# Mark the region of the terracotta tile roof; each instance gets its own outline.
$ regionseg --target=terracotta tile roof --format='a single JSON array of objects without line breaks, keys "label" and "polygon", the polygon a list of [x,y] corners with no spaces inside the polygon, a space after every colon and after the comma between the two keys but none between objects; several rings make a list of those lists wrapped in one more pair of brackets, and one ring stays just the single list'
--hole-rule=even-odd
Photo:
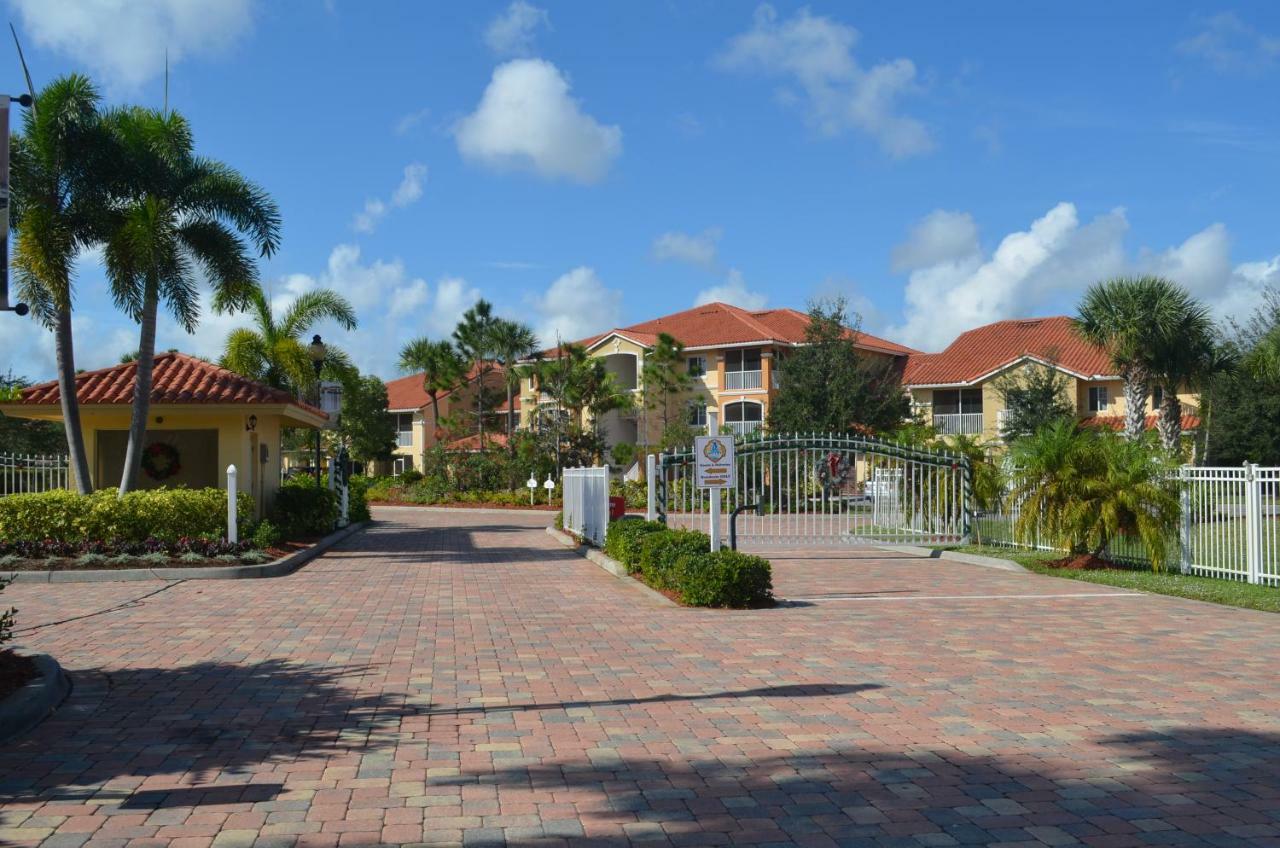
[{"label": "terracotta tile roof", "polygon": [[499,432],[495,433],[485,433],[483,447],[482,447],[480,434],[476,433],[456,440],[446,445],[446,450],[455,451],[479,451],[484,449],[503,448],[507,447],[507,438],[505,433]]},{"label": "terracotta tile roof", "polygon": [[[1083,426],[1107,428],[1119,431],[1124,428],[1124,417],[1115,415],[1108,415],[1104,416],[1091,416],[1081,419],[1080,424]],[[1198,430],[1201,424],[1201,418],[1197,415],[1184,414],[1181,418],[1181,428],[1185,431]],[[1145,430],[1154,430],[1157,426],[1157,415],[1152,414],[1145,417],[1144,426]]]},{"label": "terracotta tile roof", "polygon": [[1106,351],[1081,339],[1074,331],[1071,318],[1065,316],[1001,321],[961,333],[942,353],[914,353],[908,357],[903,382],[908,385],[966,384],[992,373],[1026,356],[1055,360],[1063,369],[1091,378],[1113,376],[1114,369]]},{"label": "terracotta tile roof", "polygon": [[[328,417],[323,411],[300,401],[288,392],[270,387],[207,361],[181,353],[169,352],[155,355],[151,399],[152,404],[289,404],[324,418]],[[136,361],[76,374],[76,393],[80,405],[129,405],[133,400],[136,371]],[[57,405],[61,400],[57,380],[23,389],[17,403],[23,405]]]},{"label": "terracotta tile roof", "polygon": [[[655,344],[660,333],[668,333],[684,344],[686,348],[697,348],[756,343],[803,344],[805,331],[809,323],[807,314],[791,309],[780,309],[752,311],[721,302],[715,302],[589,337],[574,343],[588,348],[615,333],[646,346]],[[913,349],[860,331],[856,336],[856,345],[868,350],[899,355],[914,353]],[[559,351],[553,348],[543,352],[543,356],[555,356]]]},{"label": "terracotta tile roof", "polygon": [[[431,400],[423,388],[423,373],[413,374],[385,382],[388,395],[388,410],[417,410],[430,405]],[[504,371],[503,367],[495,364],[486,379],[491,382],[495,375],[501,375]],[[466,379],[468,383],[478,376],[478,367],[474,366],[468,372]],[[438,400],[442,400],[450,396],[455,390],[438,393]],[[505,411],[505,399],[502,405]]]}]

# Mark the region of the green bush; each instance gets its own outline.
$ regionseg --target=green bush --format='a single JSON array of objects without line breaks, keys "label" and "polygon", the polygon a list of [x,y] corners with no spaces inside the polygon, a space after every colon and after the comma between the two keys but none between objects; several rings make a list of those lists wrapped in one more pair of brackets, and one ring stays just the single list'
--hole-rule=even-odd
[{"label": "green bush", "polygon": [[352,523],[370,520],[371,514],[369,509],[367,492],[370,484],[367,479],[356,476],[352,476],[349,480],[348,499],[348,520]]},{"label": "green bush", "polygon": [[675,568],[678,561],[685,555],[696,555],[709,551],[710,540],[706,534],[696,531],[679,529],[645,534],[639,539],[639,555],[636,563],[627,567],[634,570],[638,567],[639,572],[647,583],[655,588],[666,590],[679,590]]},{"label": "green bush", "polygon": [[[186,537],[219,538],[226,533],[226,492],[219,489],[160,488],[135,491],[119,498],[114,490],[101,490],[88,495],[62,490],[0,498],[0,538],[10,542],[52,540],[74,543],[92,539],[111,542],[139,542],[150,538],[170,540]],[[247,526],[254,512],[253,500],[246,492],[237,494],[238,521]]]},{"label": "green bush", "polygon": [[291,482],[283,485],[277,493],[271,517],[273,522],[278,525],[286,536],[291,538],[323,536],[333,531],[338,517],[337,495],[326,487],[315,486],[313,480],[305,479],[295,483]]},{"label": "green bush", "polygon": [[643,481],[629,481],[613,480],[610,484],[610,496],[624,497],[626,508],[631,509],[642,509],[647,507],[648,500],[647,487]]},{"label": "green bush", "polygon": [[641,540],[645,535],[665,531],[667,527],[659,522],[640,521],[632,519],[611,522],[608,527],[604,548],[605,553],[609,556],[630,568],[638,566]]},{"label": "green bush", "polygon": [[683,602],[692,606],[746,608],[765,606],[772,602],[771,564],[765,559],[730,550],[723,550],[713,553],[706,551],[696,554],[685,554],[674,564],[674,577]]},{"label": "green bush", "polygon": [[[12,607],[7,610],[0,610],[0,648],[12,638],[12,633],[17,609]],[[1,593],[11,580],[0,578],[0,591]]]},{"label": "green bush", "polygon": [[252,535],[251,539],[255,547],[262,549],[273,547],[279,544],[282,540],[282,534],[278,527],[267,518],[259,522]]},{"label": "green bush", "polygon": [[415,483],[423,479],[423,473],[415,469],[411,468],[402,472],[397,477],[398,482],[405,485]]}]

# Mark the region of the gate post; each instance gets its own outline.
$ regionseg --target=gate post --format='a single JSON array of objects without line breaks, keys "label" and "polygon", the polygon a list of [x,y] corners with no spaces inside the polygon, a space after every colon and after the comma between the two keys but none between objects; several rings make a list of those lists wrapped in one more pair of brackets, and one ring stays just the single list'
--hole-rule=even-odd
[{"label": "gate post", "polygon": [[1246,514],[1246,546],[1247,582],[1253,584],[1260,583],[1261,559],[1261,522],[1262,516],[1261,479],[1257,473],[1257,465],[1245,462]]},{"label": "gate post", "polygon": [[1190,481],[1187,466],[1181,466],[1178,475],[1180,511],[1180,570],[1182,574],[1190,574],[1192,561],[1192,527]]},{"label": "gate post", "polygon": [[657,467],[656,456],[650,452],[646,457],[647,510],[646,519],[651,522],[657,520]]},{"label": "gate post", "polygon": [[[710,551],[714,553],[720,550],[721,545],[720,530],[721,488],[712,487],[710,491],[709,506],[708,510],[710,522],[709,530],[710,542]],[[707,435],[717,435],[719,430],[718,410],[708,409],[707,414]]]}]

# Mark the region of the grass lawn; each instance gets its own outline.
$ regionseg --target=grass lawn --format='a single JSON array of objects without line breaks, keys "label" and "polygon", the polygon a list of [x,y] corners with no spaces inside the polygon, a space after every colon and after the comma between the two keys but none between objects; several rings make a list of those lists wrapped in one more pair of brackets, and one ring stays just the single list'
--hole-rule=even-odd
[{"label": "grass lawn", "polygon": [[946,549],[1001,558],[1013,561],[1037,573],[1065,579],[1079,580],[1135,590],[1270,612],[1280,612],[1280,588],[1220,579],[1124,568],[1089,570],[1060,569],[1048,567],[1046,562],[1061,558],[1061,553],[1015,549],[998,546],[940,546]]}]

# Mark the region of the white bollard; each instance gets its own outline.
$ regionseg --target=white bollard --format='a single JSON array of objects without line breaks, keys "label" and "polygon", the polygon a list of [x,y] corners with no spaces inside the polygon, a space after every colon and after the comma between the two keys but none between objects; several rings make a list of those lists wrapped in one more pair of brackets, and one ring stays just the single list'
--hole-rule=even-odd
[{"label": "white bollard", "polygon": [[[720,529],[721,488],[711,488],[710,492],[709,505],[709,521],[710,551],[715,552],[721,549]],[[719,431],[717,409],[707,409],[707,435],[717,435]]]},{"label": "white bollard", "polygon": [[230,543],[238,543],[237,510],[237,467],[233,464],[227,467],[227,538]]},{"label": "white bollard", "polygon": [[657,520],[656,498],[657,470],[656,454],[649,453],[646,457],[647,508],[646,519],[651,522]]}]

